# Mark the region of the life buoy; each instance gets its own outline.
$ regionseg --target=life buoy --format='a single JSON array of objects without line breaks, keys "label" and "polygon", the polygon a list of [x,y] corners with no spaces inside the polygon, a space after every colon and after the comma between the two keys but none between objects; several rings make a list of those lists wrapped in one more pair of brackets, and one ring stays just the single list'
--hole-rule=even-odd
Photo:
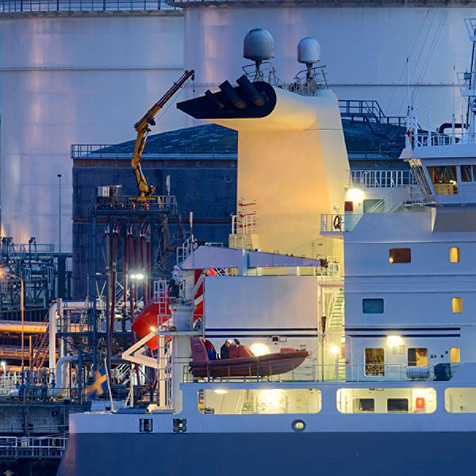
[{"label": "life buoy", "polygon": [[341,219],[340,215],[336,215],[333,221],[334,229],[339,230],[341,230]]}]

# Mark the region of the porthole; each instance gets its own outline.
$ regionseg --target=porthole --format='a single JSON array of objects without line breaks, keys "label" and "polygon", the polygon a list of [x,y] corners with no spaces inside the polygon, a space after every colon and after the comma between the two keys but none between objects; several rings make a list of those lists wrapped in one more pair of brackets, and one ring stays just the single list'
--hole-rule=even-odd
[{"label": "porthole", "polygon": [[300,420],[294,420],[292,423],[292,429],[296,432],[302,432],[304,431],[306,427],[306,423],[302,420],[298,419]]}]

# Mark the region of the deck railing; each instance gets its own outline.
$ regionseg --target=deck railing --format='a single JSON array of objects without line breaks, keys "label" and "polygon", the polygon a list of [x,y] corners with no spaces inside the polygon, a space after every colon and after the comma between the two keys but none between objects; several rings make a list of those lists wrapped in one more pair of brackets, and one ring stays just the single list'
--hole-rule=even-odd
[{"label": "deck railing", "polygon": [[37,13],[60,12],[73,12],[106,11],[110,12],[117,11],[149,11],[171,9],[172,7],[164,1],[156,0],[2,0],[0,3],[0,14],[5,13]]},{"label": "deck railing", "polygon": [[374,188],[395,188],[402,187],[417,183],[409,170],[349,170],[349,178],[348,187]]},{"label": "deck railing", "polygon": [[[284,374],[274,375],[264,372],[254,375],[250,374],[237,377],[230,376],[216,377],[195,377],[185,368],[182,382],[189,383],[196,383],[197,381],[208,382],[298,382],[306,381],[327,382],[338,381],[361,382],[388,382],[433,381],[435,376],[434,366],[418,367],[411,367],[407,365],[391,364],[371,364],[345,365],[345,372],[341,365],[341,358],[336,358],[335,362],[328,364],[319,364],[311,361],[309,358],[301,365]],[[451,366],[452,374],[457,367]],[[229,373],[231,376],[232,370],[231,365]]]},{"label": "deck railing", "polygon": [[67,436],[41,437],[24,437],[0,436],[0,458],[5,459],[28,459],[32,458],[53,459],[61,459],[66,447]]}]

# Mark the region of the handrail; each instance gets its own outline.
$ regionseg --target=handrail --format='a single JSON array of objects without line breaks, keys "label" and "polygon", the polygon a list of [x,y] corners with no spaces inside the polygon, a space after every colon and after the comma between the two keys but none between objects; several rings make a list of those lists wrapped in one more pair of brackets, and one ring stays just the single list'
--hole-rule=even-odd
[{"label": "handrail", "polygon": [[62,12],[115,11],[140,11],[169,10],[172,8],[167,2],[159,0],[58,0],[2,0],[0,3],[0,14],[13,13],[34,13]]}]

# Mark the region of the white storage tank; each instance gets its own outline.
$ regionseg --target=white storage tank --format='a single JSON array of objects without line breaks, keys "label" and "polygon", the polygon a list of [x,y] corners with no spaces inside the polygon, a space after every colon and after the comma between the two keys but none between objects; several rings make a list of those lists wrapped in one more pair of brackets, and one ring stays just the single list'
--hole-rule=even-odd
[{"label": "white storage tank", "polygon": [[474,9],[452,0],[444,5],[434,2],[425,7],[407,2],[406,7],[384,2],[378,6],[347,2],[345,6],[322,6],[318,3],[307,5],[287,3],[285,7],[271,1],[250,5],[249,1],[237,1],[229,8],[226,1],[214,3],[221,8],[202,6],[199,0],[186,0],[175,4],[183,6],[185,19],[185,63],[194,62],[197,84],[203,83],[208,87],[225,78],[231,81],[242,74],[241,66],[247,61],[236,61],[242,54],[242,39],[250,29],[258,28],[267,29],[274,39],[274,57],[271,61],[280,79],[287,83],[291,82],[298,70],[303,69],[297,61],[296,50],[299,41],[305,37],[316,38],[322,49],[321,65],[325,65],[329,84],[340,99],[376,99],[386,115],[406,115],[410,97],[421,124],[426,125],[430,112],[433,128],[450,121],[453,110],[459,119],[462,107],[455,71],[466,71],[470,62],[470,45],[464,21],[466,17],[474,15]]},{"label": "white storage tank", "polygon": [[[1,183],[2,235],[13,236],[16,242],[27,242],[30,236],[35,236],[39,242],[53,243],[58,251],[59,174],[61,173],[62,251],[72,251],[72,163],[70,152],[72,143],[105,144],[121,142],[135,138],[134,124],[172,85],[183,73],[183,20],[181,12],[170,9],[166,11],[142,12],[73,12],[1,15],[1,90],[0,99],[2,116],[1,139]],[[173,106],[167,109],[166,121],[157,120],[156,132],[183,127],[185,118]]]}]

